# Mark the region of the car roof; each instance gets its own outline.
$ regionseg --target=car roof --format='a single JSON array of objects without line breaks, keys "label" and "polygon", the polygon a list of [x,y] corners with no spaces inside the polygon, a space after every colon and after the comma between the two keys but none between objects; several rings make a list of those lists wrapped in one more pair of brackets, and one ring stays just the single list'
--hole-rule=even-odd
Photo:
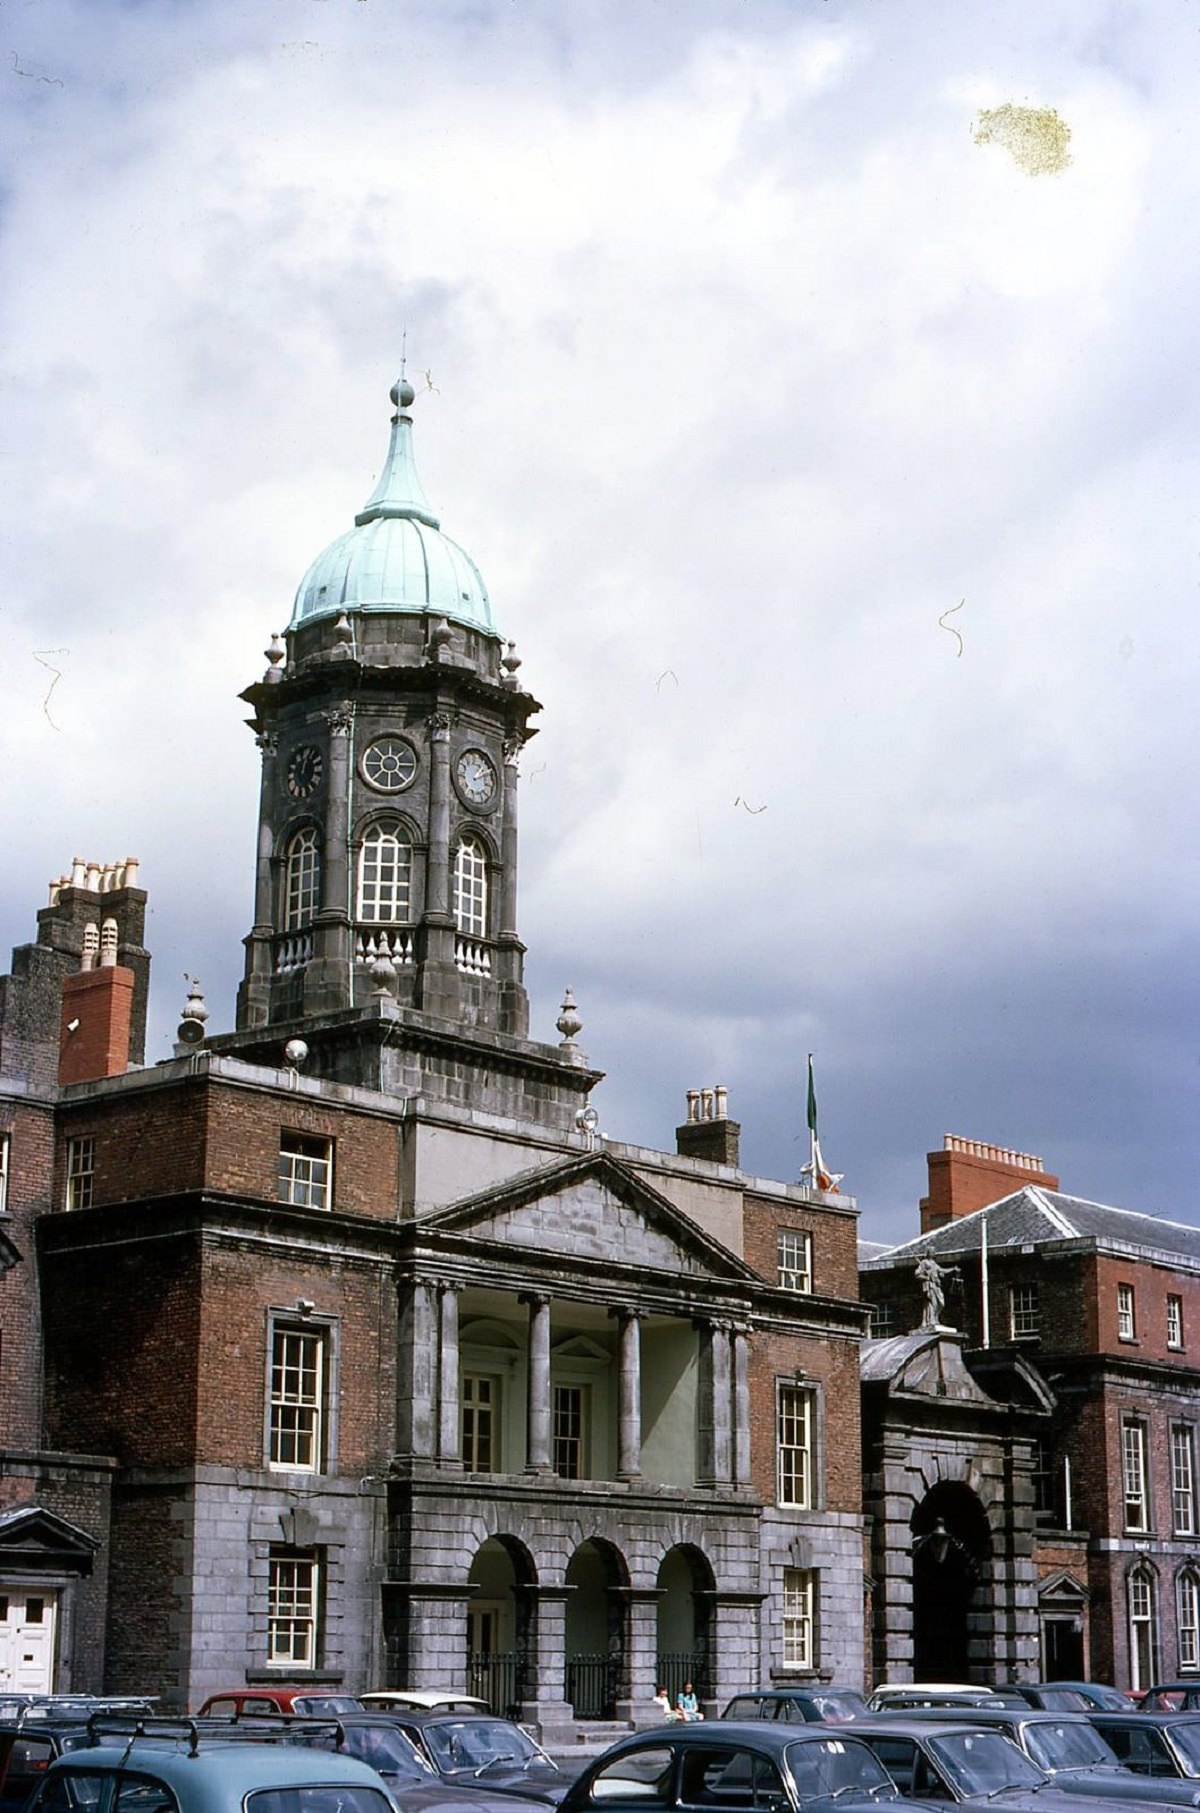
[{"label": "car roof", "polygon": [[366,1709],[386,1705],[418,1710],[442,1710],[478,1708],[482,1711],[490,1713],[492,1707],[482,1698],[450,1691],[430,1690],[377,1690],[357,1696]]},{"label": "car roof", "polygon": [[777,1754],[792,1745],[828,1742],[845,1743],[857,1741],[860,1721],[855,1721],[850,1729],[840,1724],[829,1726],[818,1723],[786,1723],[721,1719],[707,1722],[656,1725],[618,1740],[603,1754],[606,1759],[628,1751],[664,1743],[702,1748],[727,1747],[734,1740]]},{"label": "car roof", "polygon": [[1200,1710],[1143,1709],[1139,1706],[1133,1706],[1126,1711],[1103,1708],[1093,1708],[1085,1715],[1094,1723],[1110,1723],[1115,1724],[1130,1720],[1139,1726],[1151,1723],[1167,1725],[1190,1725],[1200,1722]]},{"label": "car roof", "polygon": [[173,1743],[163,1733],[117,1744],[107,1743],[71,1751],[51,1765],[50,1773],[123,1770],[153,1772],[169,1783],[210,1784],[210,1792],[220,1794],[227,1780],[236,1784],[239,1796],[269,1786],[296,1786],[323,1782],[381,1788],[379,1773],[356,1759],[304,1746],[260,1744],[205,1739],[195,1749],[184,1736]]}]

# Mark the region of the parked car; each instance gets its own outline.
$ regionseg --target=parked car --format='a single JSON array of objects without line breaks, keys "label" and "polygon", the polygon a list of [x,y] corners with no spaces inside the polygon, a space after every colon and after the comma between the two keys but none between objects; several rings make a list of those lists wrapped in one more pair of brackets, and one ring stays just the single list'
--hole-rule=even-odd
[{"label": "parked car", "polygon": [[[1002,1730],[963,1718],[918,1717],[883,1717],[855,1723],[854,1733],[871,1747],[903,1796],[982,1808],[1001,1801],[1006,1813],[1079,1813],[1079,1800],[1052,1785],[1049,1776],[1029,1759]],[[1145,1813],[1145,1800],[1136,1800],[1130,1808]],[[1119,1801],[1105,1801],[1106,1813],[1114,1813]]]},{"label": "parked car", "polygon": [[86,1719],[45,1715],[27,1721],[22,1717],[0,1721],[0,1813],[18,1813],[53,1761],[70,1750],[86,1747],[93,1742]]},{"label": "parked car", "polygon": [[908,1716],[948,1721],[952,1719],[1004,1732],[1061,1792],[1133,1802],[1157,1801],[1200,1807],[1200,1784],[1138,1775],[1121,1762],[1085,1712],[1046,1713],[1028,1706],[1022,1710],[973,1708]]},{"label": "parked car", "polygon": [[400,1689],[370,1691],[359,1696],[360,1705],[367,1710],[406,1710],[490,1714],[492,1708],[484,1699],[447,1690],[417,1690]]},{"label": "parked car", "polygon": [[1139,1709],[1145,1711],[1191,1711],[1200,1710],[1200,1680],[1193,1678],[1189,1680],[1160,1683],[1148,1687],[1138,1701]]},{"label": "parked car", "polygon": [[1013,1692],[1021,1697],[1027,1704],[1036,1709],[1055,1712],[1085,1711],[1091,1703],[1078,1690],[1060,1683],[1013,1683]]},{"label": "parked car", "polygon": [[310,1685],[272,1685],[263,1687],[239,1687],[210,1695],[199,1708],[196,1717],[237,1718],[259,1715],[292,1714],[325,1718],[362,1711],[359,1701],[353,1696],[314,1691]]},{"label": "parked car", "polygon": [[743,1720],[773,1720],[787,1722],[841,1722],[865,1715],[868,1709],[865,1697],[854,1689],[832,1688],[772,1689],[739,1694],[730,1700],[720,1715],[722,1719]]},{"label": "parked car", "polygon": [[517,1723],[486,1713],[461,1714],[410,1708],[391,1712],[390,1717],[405,1732],[443,1780],[459,1785],[475,1782],[492,1789],[556,1804],[562,1797],[572,1777],[563,1771]]},{"label": "parked car", "polygon": [[284,1745],[207,1739],[185,1722],[158,1720],[155,1733],[74,1750],[50,1764],[27,1804],[28,1813],[69,1813],[78,1808],[104,1813],[117,1806],[143,1813],[284,1813],[301,1806],[304,1813],[398,1813],[380,1775],[355,1758]]},{"label": "parked car", "polygon": [[704,1808],[706,1813],[794,1813],[835,1800],[840,1813],[851,1813],[897,1799],[895,1787],[870,1749],[848,1730],[831,1731],[818,1724],[771,1721],[668,1724],[619,1740],[583,1771],[560,1804],[560,1813],[612,1813],[614,1804],[638,1802],[661,1813]]},{"label": "parked car", "polygon": [[1200,1713],[1146,1711],[1136,1708],[1125,1712],[1091,1711],[1088,1717],[1121,1761],[1138,1774],[1200,1780]]},{"label": "parked car", "polygon": [[884,1690],[876,1689],[867,1704],[870,1713],[886,1713],[913,1710],[948,1709],[977,1706],[981,1707],[1022,1706],[1028,1703],[1013,1688],[953,1687],[913,1683]]},{"label": "parked car", "polygon": [[1131,1709],[1135,1703],[1130,1695],[1122,1690],[1108,1684],[1077,1681],[1063,1681],[1052,1684],[1057,1687],[1066,1687],[1079,1694],[1089,1707],[1106,1710],[1123,1711]]},{"label": "parked car", "polygon": [[360,1711],[333,1721],[311,1720],[287,1721],[286,1740],[357,1757],[378,1772],[406,1813],[508,1813],[519,1813],[523,1803],[529,1813],[536,1807],[545,1813],[544,1799],[525,1799],[510,1789],[492,1790],[484,1776],[452,1782],[440,1777],[391,1713]]}]

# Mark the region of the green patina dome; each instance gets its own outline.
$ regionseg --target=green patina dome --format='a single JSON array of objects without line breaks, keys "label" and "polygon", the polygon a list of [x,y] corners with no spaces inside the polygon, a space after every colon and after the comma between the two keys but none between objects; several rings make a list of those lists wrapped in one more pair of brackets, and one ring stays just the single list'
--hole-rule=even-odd
[{"label": "green patina dome", "polygon": [[390,391],[395,408],[388,457],[375,490],[355,520],[355,526],[326,547],[309,568],[297,591],[290,627],[293,631],[318,618],[344,611],[438,612],[485,633],[496,634],[489,596],[480,572],[468,554],[440,531],[439,521],[424,495],[413,457],[411,407],[415,392],[403,379]]}]

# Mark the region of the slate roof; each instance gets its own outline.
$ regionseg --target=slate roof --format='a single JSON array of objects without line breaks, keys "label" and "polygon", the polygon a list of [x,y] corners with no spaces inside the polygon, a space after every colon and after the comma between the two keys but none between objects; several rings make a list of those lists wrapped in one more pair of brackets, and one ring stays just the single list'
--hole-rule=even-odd
[{"label": "slate roof", "polygon": [[1174,1266],[1193,1264],[1200,1269],[1200,1227],[1166,1221],[1155,1215],[1130,1211],[1029,1185],[970,1215],[957,1219],[936,1230],[862,1261],[864,1270],[889,1269],[897,1263],[911,1263],[926,1252],[938,1257],[976,1253],[981,1249],[984,1224],[989,1252],[1013,1247],[1082,1244],[1092,1249],[1163,1261]]}]

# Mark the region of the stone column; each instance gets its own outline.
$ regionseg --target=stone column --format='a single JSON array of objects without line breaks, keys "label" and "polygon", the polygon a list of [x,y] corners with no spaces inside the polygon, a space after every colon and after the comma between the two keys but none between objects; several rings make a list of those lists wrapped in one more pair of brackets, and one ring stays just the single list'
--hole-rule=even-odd
[{"label": "stone column", "polygon": [[640,1312],[626,1308],[610,1311],[619,1321],[618,1433],[617,1475],[619,1479],[630,1480],[640,1479],[641,1419]]},{"label": "stone column", "polygon": [[270,983],[274,968],[275,907],[273,866],[274,850],[274,821],[277,797],[278,735],[272,731],[259,735],[256,740],[262,756],[255,890],[254,924],[246,943],[247,953],[245,975],[239,995],[238,1027],[265,1025],[269,1019]]},{"label": "stone column", "polygon": [[435,1315],[430,1285],[418,1282],[401,1288],[399,1343],[397,1364],[396,1451],[398,1455],[417,1458],[431,1458],[434,1451],[434,1421]]},{"label": "stone column", "polygon": [[353,1005],[349,904],[350,896],[349,869],[348,798],[354,709],[345,703],[324,713],[329,730],[329,774],[321,867],[321,905],[313,920],[313,957],[305,970],[303,1006],[306,1013],[340,1010]]},{"label": "stone column", "polygon": [[749,1487],[751,1482],[751,1448],[748,1331],[743,1327],[736,1327],[732,1334],[733,1358],[733,1480],[736,1487]]},{"label": "stone column", "polygon": [[730,1478],[730,1437],[731,1407],[729,1335],[725,1324],[704,1320],[697,1325],[700,1333],[699,1422],[698,1484],[712,1486],[728,1484]]},{"label": "stone column", "polygon": [[660,1714],[652,1701],[657,1688],[658,1605],[662,1597],[661,1589],[630,1589],[626,1592],[628,1647],[626,1658],[627,1699],[618,1698],[615,1717],[640,1727],[660,1723]]},{"label": "stone column", "polygon": [[565,1698],[566,1632],[566,1603],[574,1589],[565,1585],[560,1587],[531,1586],[525,1589],[531,1598],[532,1637],[526,1683],[527,1697],[519,1702],[519,1722],[536,1725],[542,1744],[575,1743],[575,1728],[573,1710]]},{"label": "stone column", "polygon": [[527,1433],[526,1472],[548,1474],[551,1470],[551,1424],[550,1299],[546,1294],[532,1293],[519,1299],[529,1307],[529,1331],[527,1385]]},{"label": "stone column", "polygon": [[414,1004],[430,1013],[454,1020],[458,1017],[458,980],[454,957],[455,938],[450,893],[450,717],[440,709],[431,714],[429,736],[430,775],[428,836],[424,908],[417,941],[418,970]]},{"label": "stone column", "polygon": [[456,1286],[442,1284],[438,1289],[439,1319],[439,1401],[438,1460],[444,1466],[456,1466],[460,1464],[458,1291]]}]

